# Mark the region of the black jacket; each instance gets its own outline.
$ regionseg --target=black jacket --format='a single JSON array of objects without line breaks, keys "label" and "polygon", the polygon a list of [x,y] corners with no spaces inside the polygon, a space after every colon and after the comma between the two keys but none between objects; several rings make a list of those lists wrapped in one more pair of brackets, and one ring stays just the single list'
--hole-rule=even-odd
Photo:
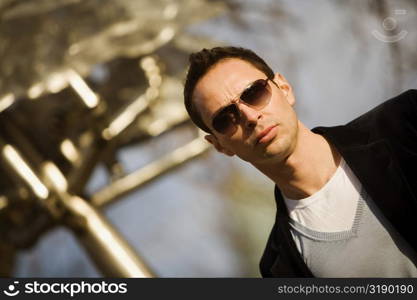
[{"label": "black jacket", "polygon": [[[313,128],[313,132],[323,135],[328,141],[336,147],[354,173],[358,178],[367,192],[385,216],[416,252],[417,250],[417,98],[417,90],[410,90],[383,103],[356,119],[343,126]],[[276,219],[260,263],[260,269],[263,277],[314,277],[314,275],[305,264],[294,242],[290,232],[288,222],[289,216],[280,191],[276,186],[275,195],[277,207]]]}]

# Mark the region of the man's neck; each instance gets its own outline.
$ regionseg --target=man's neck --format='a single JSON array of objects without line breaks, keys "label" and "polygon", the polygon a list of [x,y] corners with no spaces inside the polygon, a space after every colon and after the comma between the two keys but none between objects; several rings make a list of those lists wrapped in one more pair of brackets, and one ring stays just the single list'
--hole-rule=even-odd
[{"label": "man's neck", "polygon": [[341,156],[333,146],[322,136],[314,133],[306,127],[300,122],[296,145],[293,151],[287,158],[282,161],[275,163],[263,165],[255,165],[259,170],[275,182],[285,196],[291,199],[301,199],[310,196],[322,188],[334,174],[341,160]]}]

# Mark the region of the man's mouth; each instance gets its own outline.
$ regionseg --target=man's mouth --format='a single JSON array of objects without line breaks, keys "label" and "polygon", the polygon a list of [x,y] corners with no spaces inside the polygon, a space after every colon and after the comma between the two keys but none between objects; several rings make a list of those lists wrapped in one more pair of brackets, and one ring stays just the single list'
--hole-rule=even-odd
[{"label": "man's mouth", "polygon": [[259,144],[263,144],[268,142],[273,139],[276,135],[277,129],[277,125],[273,125],[265,129],[257,135],[256,141],[256,145]]}]

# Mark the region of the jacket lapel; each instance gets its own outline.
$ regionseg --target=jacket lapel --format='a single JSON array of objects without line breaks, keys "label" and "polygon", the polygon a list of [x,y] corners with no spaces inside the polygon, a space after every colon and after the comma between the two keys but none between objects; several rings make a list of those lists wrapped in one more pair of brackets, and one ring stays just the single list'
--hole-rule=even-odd
[{"label": "jacket lapel", "polygon": [[272,240],[271,245],[277,253],[277,256],[270,270],[275,277],[314,277],[307,265],[305,263],[292,237],[289,226],[289,215],[284,200],[280,191],[276,185],[275,188],[275,196],[277,208],[276,220],[275,221],[276,230]]}]

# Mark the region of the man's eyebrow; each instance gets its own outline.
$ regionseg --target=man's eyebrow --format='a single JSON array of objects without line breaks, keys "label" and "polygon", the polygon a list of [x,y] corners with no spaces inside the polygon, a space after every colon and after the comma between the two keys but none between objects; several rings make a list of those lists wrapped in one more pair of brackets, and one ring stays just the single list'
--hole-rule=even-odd
[{"label": "man's eyebrow", "polygon": [[[251,87],[258,79],[257,80],[251,81],[238,95],[231,100],[231,102],[236,99],[239,99],[245,91]],[[233,105],[233,103],[230,103],[229,104],[222,107],[217,110],[213,113],[213,118],[211,120],[220,112],[225,109],[231,105]]]},{"label": "man's eyebrow", "polygon": [[233,105],[233,103],[229,103],[228,105],[223,106],[217,110],[213,113],[213,117],[212,119],[218,115],[221,111],[227,108],[232,105]]}]

